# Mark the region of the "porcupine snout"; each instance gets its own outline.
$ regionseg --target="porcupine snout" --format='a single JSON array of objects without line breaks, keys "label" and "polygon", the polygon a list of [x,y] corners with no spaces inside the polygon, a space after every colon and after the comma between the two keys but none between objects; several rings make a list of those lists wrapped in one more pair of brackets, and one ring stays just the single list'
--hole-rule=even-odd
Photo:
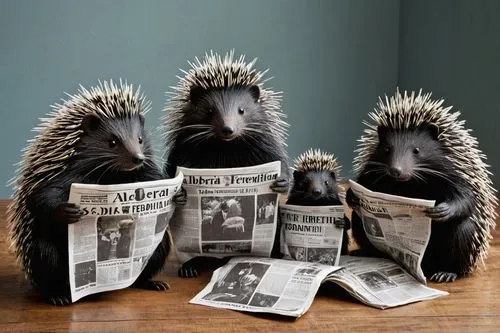
[{"label": "porcupine snout", "polygon": [[139,165],[143,165],[142,164],[145,159],[145,158],[144,154],[140,153],[136,153],[138,154],[133,155],[132,160],[133,163],[139,166]]}]

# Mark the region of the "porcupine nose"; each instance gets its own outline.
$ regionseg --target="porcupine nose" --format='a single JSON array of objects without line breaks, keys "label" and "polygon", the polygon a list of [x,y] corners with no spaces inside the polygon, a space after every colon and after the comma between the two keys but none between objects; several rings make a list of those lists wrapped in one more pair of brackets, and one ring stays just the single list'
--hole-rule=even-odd
[{"label": "porcupine nose", "polygon": [[136,154],[132,157],[132,161],[135,165],[139,165],[145,160],[145,156],[142,154]]},{"label": "porcupine nose", "polygon": [[403,171],[401,166],[395,166],[391,168],[390,168],[389,172],[391,176],[395,178],[399,178],[402,174],[402,170]]},{"label": "porcupine nose", "polygon": [[322,192],[320,188],[314,188],[313,190],[313,194],[317,196],[321,195]]},{"label": "porcupine nose", "polygon": [[229,136],[233,134],[234,132],[233,128],[230,127],[226,125],[222,128],[222,133],[227,136]]}]

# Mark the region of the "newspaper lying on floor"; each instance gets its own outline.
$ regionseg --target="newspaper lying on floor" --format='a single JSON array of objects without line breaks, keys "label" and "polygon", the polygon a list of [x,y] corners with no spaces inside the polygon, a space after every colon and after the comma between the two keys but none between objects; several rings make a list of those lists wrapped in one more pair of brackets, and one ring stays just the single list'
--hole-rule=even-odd
[{"label": "newspaper lying on floor", "polygon": [[350,179],[350,185],[354,193],[360,200],[360,205],[355,211],[362,220],[365,233],[372,244],[381,251],[389,255],[422,283],[426,284],[426,278],[421,268],[421,263],[430,238],[431,230],[431,219],[425,215],[424,209],[435,206],[436,201],[408,198],[370,191]]},{"label": "newspaper lying on floor", "polygon": [[193,169],[178,167],[177,172],[182,172],[184,176],[183,187],[187,193],[187,205],[176,210],[170,224],[171,231],[177,258],[181,264],[196,256],[223,257],[238,255],[252,255],[269,257],[274,243],[277,226],[277,215],[279,195],[271,190],[270,185],[279,177],[281,163],[278,161],[250,167],[223,169]]},{"label": "newspaper lying on floor", "polygon": [[299,317],[309,309],[318,290],[325,277],[341,268],[322,264],[278,259],[264,258],[234,257],[224,266],[219,268],[214,272],[208,285],[190,301],[190,303],[214,307],[243,311],[273,313],[288,316]]},{"label": "newspaper lying on floor", "polygon": [[143,270],[152,254],[163,238],[174,208],[171,199],[181,187],[183,174],[171,179],[115,185],[72,184],[68,202],[79,205],[83,215],[80,221],[68,226],[69,269],[70,285],[72,302],[91,294],[125,288],[131,285]]},{"label": "newspaper lying on floor", "polygon": [[299,261],[314,262],[330,265],[338,265],[342,246],[343,236],[343,228],[337,227],[335,223],[339,221],[344,221],[344,208],[342,205],[334,206],[303,206],[279,204],[279,214],[281,223],[280,240],[280,246],[281,252],[284,256],[283,259],[290,259]]},{"label": "newspaper lying on floor", "polygon": [[325,282],[336,283],[355,298],[367,305],[382,309],[403,305],[419,301],[434,299],[449,293],[424,286],[396,263],[388,259],[341,256],[339,266],[334,266],[289,260],[265,258],[245,257],[233,257],[226,266],[221,267],[214,272],[208,285],[190,301],[190,303],[220,308],[251,312],[273,313],[288,316],[299,317],[309,309],[321,284]]},{"label": "newspaper lying on floor", "polygon": [[441,296],[448,295],[447,292],[427,287],[416,280],[413,276],[409,274],[393,261],[388,259],[347,256],[341,256],[340,261],[340,265],[342,269],[336,271],[328,276],[325,280],[339,285],[355,298],[364,303],[371,306],[382,309],[403,305],[419,301],[434,299]]}]

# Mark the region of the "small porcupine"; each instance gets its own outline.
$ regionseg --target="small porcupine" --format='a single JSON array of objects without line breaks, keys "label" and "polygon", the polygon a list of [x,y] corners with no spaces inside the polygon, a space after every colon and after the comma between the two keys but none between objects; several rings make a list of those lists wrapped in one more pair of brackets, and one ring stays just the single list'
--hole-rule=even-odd
[{"label": "small porcupine", "polygon": [[[167,159],[164,172],[173,177],[178,166],[193,168],[228,168],[252,166],[274,161],[281,161],[281,175],[270,187],[277,192],[287,192],[289,180],[288,156],[285,148],[288,124],[283,120],[285,114],[280,110],[281,93],[272,91],[263,87],[265,81],[264,76],[267,71],[257,71],[253,67],[257,59],[247,63],[243,55],[236,59],[232,50],[223,57],[212,52],[206,54],[201,62],[197,57],[195,63],[189,63],[191,68],[188,72],[184,71],[185,77],[179,77],[179,84],[169,93],[171,97],[165,108],[165,114],[163,121],[167,144]],[[194,276],[198,275],[196,266],[201,266],[203,259],[184,264],[179,271],[181,276]],[[175,214],[172,221],[176,219]]]},{"label": "small porcupine", "polygon": [[[293,184],[290,190],[286,203],[291,205],[312,206],[321,206],[342,205],[339,195],[339,189],[338,184],[341,168],[333,154],[329,154],[317,149],[310,149],[303,153],[294,161]],[[349,242],[347,230],[351,227],[348,219],[344,218],[335,222],[336,226],[344,229],[342,248],[342,254],[347,254]]]},{"label": "small porcupine", "polygon": [[[426,210],[426,215],[432,219],[432,229],[429,243],[422,262],[422,268],[425,275],[435,282],[450,282],[471,272],[486,258],[491,237],[491,231],[495,226],[497,198],[485,162],[486,156],[479,150],[477,139],[470,134],[470,130],[464,127],[465,121],[459,119],[460,112],[452,112],[452,107],[443,107],[444,100],[431,100],[431,94],[414,93],[402,95],[398,90],[394,97],[379,100],[377,108],[369,115],[373,123],[365,122],[366,128],[360,142],[354,162],[358,183],[371,190],[408,197],[436,200],[436,206]],[[359,254],[366,255],[370,253],[379,255],[366,236],[359,216],[353,211],[352,223],[353,235],[360,246]],[[352,207],[360,203],[351,189],[346,194],[347,203]]]},{"label": "small porcupine", "polygon": [[[68,259],[68,224],[79,221],[81,214],[78,205],[67,203],[71,183],[114,184],[162,179],[161,169],[152,161],[153,152],[144,128],[144,115],[149,109],[149,104],[139,90],[134,92],[132,86],[120,81],[120,85],[105,81],[88,90],[83,87],[63,103],[54,105],[53,110],[35,129],[38,133],[25,150],[15,178],[12,182],[14,189],[13,200],[8,208],[9,230],[12,245],[28,279],[38,288],[45,299],[54,304],[70,304]],[[149,280],[161,268],[169,251],[168,234],[157,248],[134,286],[152,289],[165,289],[169,286],[162,282]]]}]

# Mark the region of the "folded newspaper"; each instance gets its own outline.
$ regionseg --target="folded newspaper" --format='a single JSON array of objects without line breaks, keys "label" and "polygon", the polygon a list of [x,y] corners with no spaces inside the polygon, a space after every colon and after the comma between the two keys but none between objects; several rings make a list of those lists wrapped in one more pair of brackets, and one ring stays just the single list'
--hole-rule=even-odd
[{"label": "folded newspaper", "polygon": [[288,316],[299,317],[309,309],[322,282],[329,274],[341,268],[332,266],[320,264],[278,259],[264,258],[234,257],[224,266],[215,271],[208,285],[190,301],[190,303],[228,309],[252,312],[258,312],[273,313]]},{"label": "folded newspaper", "polygon": [[336,206],[303,206],[279,204],[279,215],[281,223],[280,242],[280,248],[283,255],[283,259],[291,259],[299,261],[314,262],[330,265],[338,265],[339,261],[343,238],[343,228],[336,227],[335,223],[340,220],[344,221],[344,208],[342,205]]},{"label": "folded newspaper", "polygon": [[432,299],[449,294],[447,292],[427,287],[414,278],[393,261],[388,259],[347,256],[341,256],[340,261],[341,270],[338,270],[328,276],[325,281],[336,283],[343,288],[355,298],[367,305],[382,309],[399,306],[420,301]]},{"label": "folded newspaper", "polygon": [[72,184],[70,193],[69,202],[78,204],[84,215],[79,222],[68,226],[69,269],[70,285],[72,302],[91,294],[125,288],[131,285],[143,270],[152,254],[163,238],[174,208],[171,199],[181,187],[183,176],[181,172],[176,178],[163,180],[114,185]]},{"label": "folded newspaper", "polygon": [[184,176],[183,187],[187,193],[187,205],[176,210],[170,224],[171,231],[177,258],[181,264],[196,256],[223,257],[238,255],[251,255],[269,257],[274,243],[277,226],[277,214],[279,195],[271,190],[270,185],[279,177],[281,163],[278,161],[250,167],[222,169],[193,169],[178,167],[177,172],[182,172]]},{"label": "folded newspaper", "polygon": [[426,278],[421,268],[421,263],[430,238],[431,230],[431,219],[425,215],[424,210],[435,205],[435,201],[409,198],[370,191],[350,179],[350,186],[354,193],[360,200],[360,206],[356,208],[356,212],[362,220],[365,233],[372,244],[381,251],[389,255],[422,283],[426,284]]},{"label": "folded newspaper", "polygon": [[190,301],[190,303],[220,308],[251,312],[261,312],[278,314],[288,316],[299,317],[309,309],[321,284],[325,282],[336,283],[364,304],[382,309],[435,298],[445,295],[448,293],[424,286],[394,262],[388,259],[341,256],[340,261],[340,266],[334,266],[289,260],[265,258],[239,257],[232,258],[229,263],[215,271],[208,285]]}]

